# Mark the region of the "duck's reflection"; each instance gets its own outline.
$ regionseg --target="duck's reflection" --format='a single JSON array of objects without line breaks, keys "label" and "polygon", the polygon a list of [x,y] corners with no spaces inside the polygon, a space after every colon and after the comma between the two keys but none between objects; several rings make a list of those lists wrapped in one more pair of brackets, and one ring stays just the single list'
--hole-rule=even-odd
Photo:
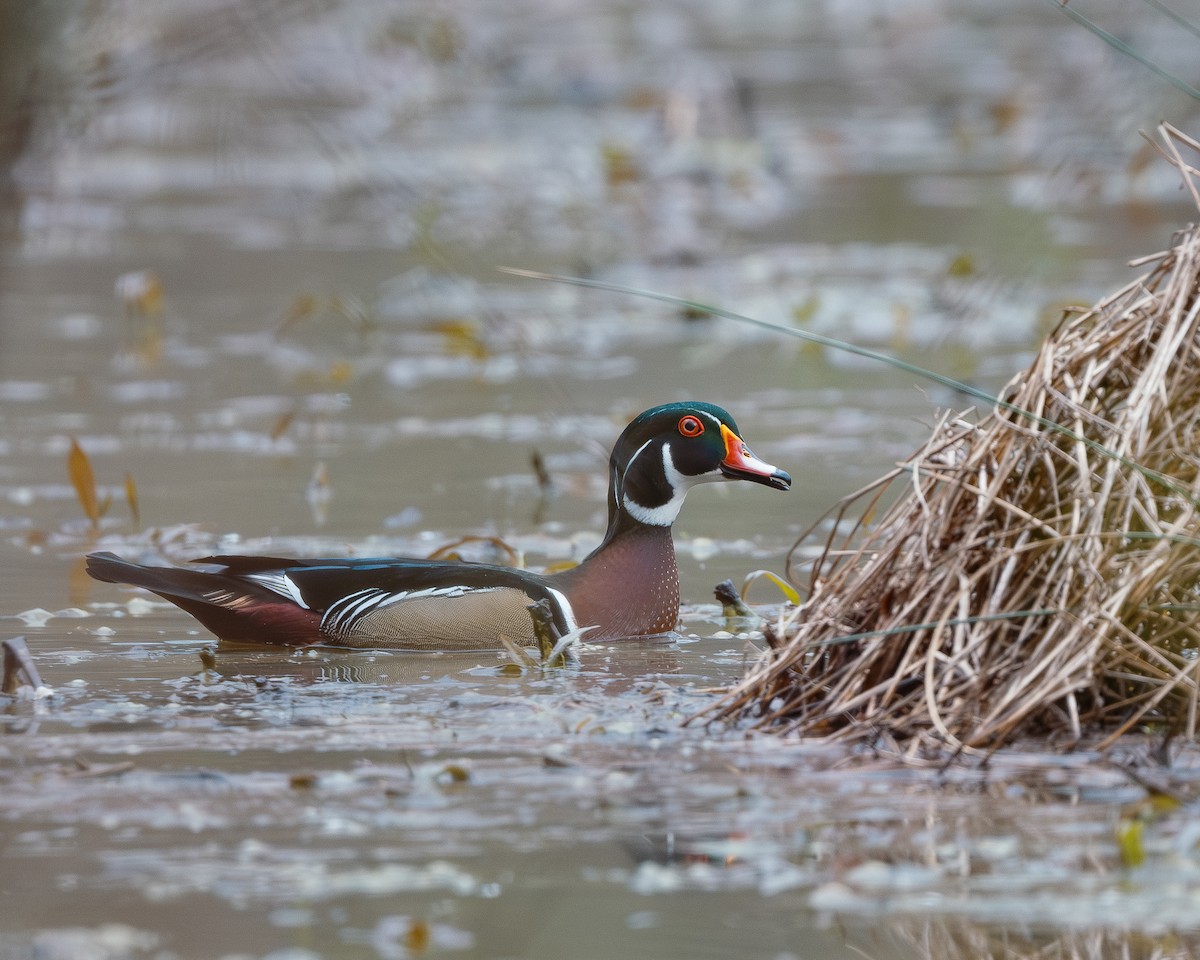
[{"label": "duck's reflection", "polygon": [[592,682],[603,675],[608,691],[622,693],[657,675],[679,675],[682,671],[681,651],[673,634],[658,638],[625,640],[583,647],[563,666],[542,666],[526,661],[518,662],[504,651],[426,652],[394,650],[353,650],[329,647],[310,647],[282,657],[278,647],[224,643],[205,649],[201,656],[205,669],[225,678],[268,676],[306,683],[335,682],[404,686],[433,682],[446,677],[455,677],[541,680],[559,675],[568,681],[576,678]]}]

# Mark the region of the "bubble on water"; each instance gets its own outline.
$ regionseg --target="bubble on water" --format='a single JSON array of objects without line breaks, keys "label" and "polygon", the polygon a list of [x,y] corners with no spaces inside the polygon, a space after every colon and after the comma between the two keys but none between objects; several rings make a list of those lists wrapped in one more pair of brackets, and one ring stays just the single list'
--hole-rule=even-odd
[{"label": "bubble on water", "polygon": [[70,314],[59,318],[53,322],[52,327],[55,333],[59,338],[69,340],[80,340],[89,339],[99,334],[103,325],[101,320],[96,314]]},{"label": "bubble on water", "polygon": [[[137,617],[146,615],[154,610],[156,605],[148,599],[143,597],[132,597],[126,604],[126,610],[129,615]],[[114,611],[114,615],[121,612],[123,611]]]},{"label": "bubble on water", "polygon": [[32,627],[41,627],[46,625],[54,616],[51,612],[42,608],[34,608],[14,615],[20,620],[27,626]]}]

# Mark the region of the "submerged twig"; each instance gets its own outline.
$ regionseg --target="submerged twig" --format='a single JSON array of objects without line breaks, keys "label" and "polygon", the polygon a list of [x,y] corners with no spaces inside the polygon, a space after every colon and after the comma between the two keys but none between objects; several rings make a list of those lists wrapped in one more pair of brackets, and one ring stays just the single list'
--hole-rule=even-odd
[{"label": "submerged twig", "polygon": [[[3,675],[0,684],[0,692],[10,695],[16,694],[22,685],[27,685],[35,691],[44,687],[23,635],[4,640],[0,645],[3,650]],[[21,683],[23,677],[25,684]]]}]

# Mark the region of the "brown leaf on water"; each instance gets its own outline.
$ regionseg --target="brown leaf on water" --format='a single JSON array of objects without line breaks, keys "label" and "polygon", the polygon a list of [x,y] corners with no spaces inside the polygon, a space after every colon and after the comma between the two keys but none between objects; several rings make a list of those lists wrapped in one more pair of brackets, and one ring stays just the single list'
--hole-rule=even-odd
[{"label": "brown leaf on water", "polygon": [[136,765],[131,761],[123,761],[102,764],[94,763],[82,757],[76,756],[74,760],[74,769],[65,772],[64,776],[71,779],[112,777],[122,775],[134,769]]},{"label": "brown leaf on water", "polygon": [[486,359],[490,352],[477,322],[469,319],[448,319],[435,320],[430,327],[445,338],[445,347],[448,354],[458,356],[468,356],[478,360]]},{"label": "brown leaf on water", "polygon": [[97,495],[94,476],[89,458],[73,436],[68,458],[68,470],[70,478],[85,514],[94,528],[98,527],[99,520],[102,514]]},{"label": "brown leaf on water", "polygon": [[128,317],[156,317],[162,313],[164,289],[162,281],[152,270],[142,270],[123,274],[117,277],[114,287],[116,295],[125,308]]},{"label": "brown leaf on water", "polygon": [[275,332],[276,337],[286,332],[295,324],[301,320],[305,320],[313,316],[317,309],[318,301],[316,296],[312,294],[302,294],[295,297],[276,325]]},{"label": "brown leaf on water", "polygon": [[126,501],[129,506],[134,528],[139,531],[141,527],[141,521],[139,501],[137,486],[132,474],[127,472],[124,479],[124,488]]},{"label": "brown leaf on water", "polygon": [[458,548],[471,543],[490,544],[498,554],[496,560],[510,566],[523,567],[523,558],[520,552],[500,538],[495,536],[486,536],[468,535],[450,543],[446,544],[429,554],[428,559],[434,560],[455,559],[461,559],[461,555],[457,553]]},{"label": "brown leaf on water", "polygon": [[293,409],[284,413],[276,422],[271,431],[270,437],[272,441],[277,441],[285,434],[296,418],[296,410]]},{"label": "brown leaf on water", "polygon": [[604,169],[606,182],[613,187],[623,184],[637,182],[641,177],[641,171],[638,163],[632,151],[623,145],[609,142],[601,145],[601,159]]},{"label": "brown leaf on water", "polygon": [[531,455],[531,464],[540,489],[543,494],[548,493],[554,486],[552,478],[545,464],[544,459],[539,451],[535,449]]},{"label": "brown leaf on water", "polygon": [[426,920],[418,918],[412,918],[409,922],[409,926],[404,938],[404,947],[412,953],[423,953],[428,947],[431,939],[429,926]]}]

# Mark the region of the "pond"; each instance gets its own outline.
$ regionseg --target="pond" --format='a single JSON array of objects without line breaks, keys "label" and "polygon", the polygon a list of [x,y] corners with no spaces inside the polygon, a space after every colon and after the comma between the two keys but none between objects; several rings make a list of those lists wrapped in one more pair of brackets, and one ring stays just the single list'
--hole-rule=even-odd
[{"label": "pond", "polygon": [[[1131,279],[1126,260],[1159,250],[1197,212],[1136,133],[1166,118],[1194,135],[1194,101],[1047,4],[739,2],[676,4],[343,0],[132,3],[38,4],[0,32],[5,177],[0,194],[0,639],[24,635],[51,696],[0,698],[0,958],[810,957],[1192,956],[1200,945],[1192,749],[1180,748],[1171,775],[1178,803],[1154,808],[1144,778],[1127,771],[1150,747],[1135,742],[1108,756],[1008,750],[984,764],[904,765],[883,754],[709,724],[705,713],[759,654],[755,622],[724,619],[712,586],[782,564],[793,542],[824,510],[913,451],[941,411],[969,409],[969,398],[907,372],[685,306],[500,273],[511,266],[663,293],[864,345],[993,391],[1021,369],[1064,304],[1088,304]],[[685,605],[676,640],[587,646],[564,668],[521,667],[503,653],[440,654],[221,646],[205,667],[211,636],[168,603],[85,577],[81,556],[96,548],[162,564],[224,551],[309,556],[424,555],[467,536],[469,556],[490,559],[494,536],[536,568],[581,558],[603,534],[607,451],[628,417],[651,405],[693,397],[727,406],[757,454],[794,475],[792,491],[717,484],[693,491],[675,528]],[[1168,70],[1189,70],[1196,41],[1170,17],[1114,1],[1079,9]],[[67,475],[72,439],[86,452],[108,510],[93,529]],[[749,596],[768,615],[783,598],[764,581]]]}]

